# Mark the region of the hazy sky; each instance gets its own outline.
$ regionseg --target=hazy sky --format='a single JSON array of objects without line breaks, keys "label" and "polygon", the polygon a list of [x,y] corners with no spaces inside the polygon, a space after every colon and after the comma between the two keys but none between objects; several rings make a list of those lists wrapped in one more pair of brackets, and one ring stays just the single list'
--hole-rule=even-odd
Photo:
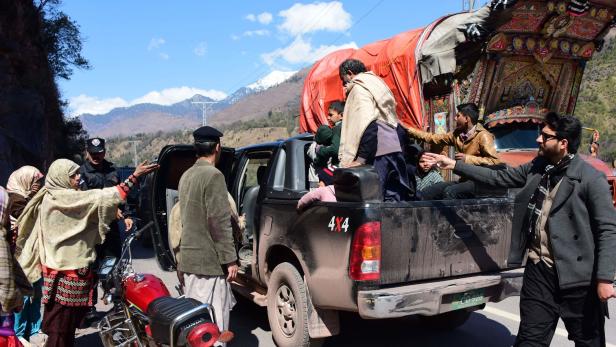
[{"label": "hazy sky", "polygon": [[461,11],[462,0],[408,0],[404,1],[382,0],[315,2],[280,1],[194,0],[169,1],[155,0],[64,0],[61,9],[78,23],[85,41],[83,53],[93,66],[92,70],[76,71],[69,81],[60,81],[62,96],[70,101],[70,112],[75,115],[83,112],[104,113],[115,107],[144,102],[168,104],[188,98],[197,92],[215,98],[221,98],[275,70],[294,71],[310,65],[324,55],[338,48],[361,46],[371,42],[387,38],[401,32],[424,26],[443,15]]}]

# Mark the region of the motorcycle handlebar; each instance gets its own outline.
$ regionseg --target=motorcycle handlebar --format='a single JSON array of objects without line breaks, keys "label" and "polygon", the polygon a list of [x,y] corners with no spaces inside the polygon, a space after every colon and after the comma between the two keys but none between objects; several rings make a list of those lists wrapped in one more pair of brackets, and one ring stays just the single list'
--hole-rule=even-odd
[{"label": "motorcycle handlebar", "polygon": [[153,223],[155,222],[151,221],[146,224],[146,225],[139,229],[135,231],[134,236],[135,239],[139,239],[145,230],[149,229],[150,228],[155,224]]}]

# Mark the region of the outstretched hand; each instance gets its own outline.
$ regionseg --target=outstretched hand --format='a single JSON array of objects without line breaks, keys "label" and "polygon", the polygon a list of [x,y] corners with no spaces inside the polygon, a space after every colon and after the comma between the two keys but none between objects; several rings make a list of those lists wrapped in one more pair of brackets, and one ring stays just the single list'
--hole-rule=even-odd
[{"label": "outstretched hand", "polygon": [[431,166],[436,165],[438,168],[451,170],[455,168],[456,161],[446,156],[438,154],[426,152],[423,157],[426,158],[428,162]]},{"label": "outstretched hand", "polygon": [[145,160],[136,167],[134,173],[132,174],[136,177],[139,177],[145,175],[158,169],[159,165],[155,163],[156,164],[148,164],[148,160]]}]

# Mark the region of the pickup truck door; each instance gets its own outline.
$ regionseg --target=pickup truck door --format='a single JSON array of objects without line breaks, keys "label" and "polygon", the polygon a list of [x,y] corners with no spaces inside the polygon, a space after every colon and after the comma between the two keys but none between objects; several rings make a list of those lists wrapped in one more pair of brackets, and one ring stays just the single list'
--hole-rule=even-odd
[{"label": "pickup truck door", "polygon": [[[171,271],[176,268],[175,258],[169,246],[168,229],[168,218],[171,208],[177,201],[178,187],[180,179],[184,172],[190,168],[196,160],[196,155],[192,145],[170,145],[163,148],[159,154],[158,161],[160,168],[153,174],[151,182],[146,193],[150,197],[151,207],[151,217],[155,224],[151,229],[153,245],[158,263],[163,270]],[[235,149],[224,146],[217,167],[226,177],[228,188],[233,169]]]},{"label": "pickup truck door", "polygon": [[[272,159],[277,150],[278,146],[274,145],[260,145],[243,149],[236,156],[233,172],[232,185],[228,188],[237,204],[239,215],[245,215],[245,220],[246,230],[244,233],[245,237],[252,237],[253,250],[253,254],[257,255],[256,248],[259,242],[259,226],[261,222],[261,203],[264,197],[266,188],[272,165]],[[256,278],[258,269],[256,267],[257,258],[253,257],[249,266],[251,274],[250,276]]]}]

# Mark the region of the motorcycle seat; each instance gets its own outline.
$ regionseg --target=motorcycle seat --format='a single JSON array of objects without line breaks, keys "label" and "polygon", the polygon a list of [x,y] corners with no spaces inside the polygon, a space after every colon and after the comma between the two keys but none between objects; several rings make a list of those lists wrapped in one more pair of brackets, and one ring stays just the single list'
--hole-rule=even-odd
[{"label": "motorcycle seat", "polygon": [[[170,328],[173,321],[182,314],[190,310],[202,305],[202,303],[196,300],[188,298],[175,298],[167,296],[158,298],[151,302],[148,307],[147,312],[150,319],[150,327],[153,337],[158,343],[170,344]],[[185,321],[176,329],[175,333],[177,337],[176,341],[180,343],[186,340],[186,333],[191,329],[185,329],[205,322],[213,321],[207,312],[203,312]]]}]

